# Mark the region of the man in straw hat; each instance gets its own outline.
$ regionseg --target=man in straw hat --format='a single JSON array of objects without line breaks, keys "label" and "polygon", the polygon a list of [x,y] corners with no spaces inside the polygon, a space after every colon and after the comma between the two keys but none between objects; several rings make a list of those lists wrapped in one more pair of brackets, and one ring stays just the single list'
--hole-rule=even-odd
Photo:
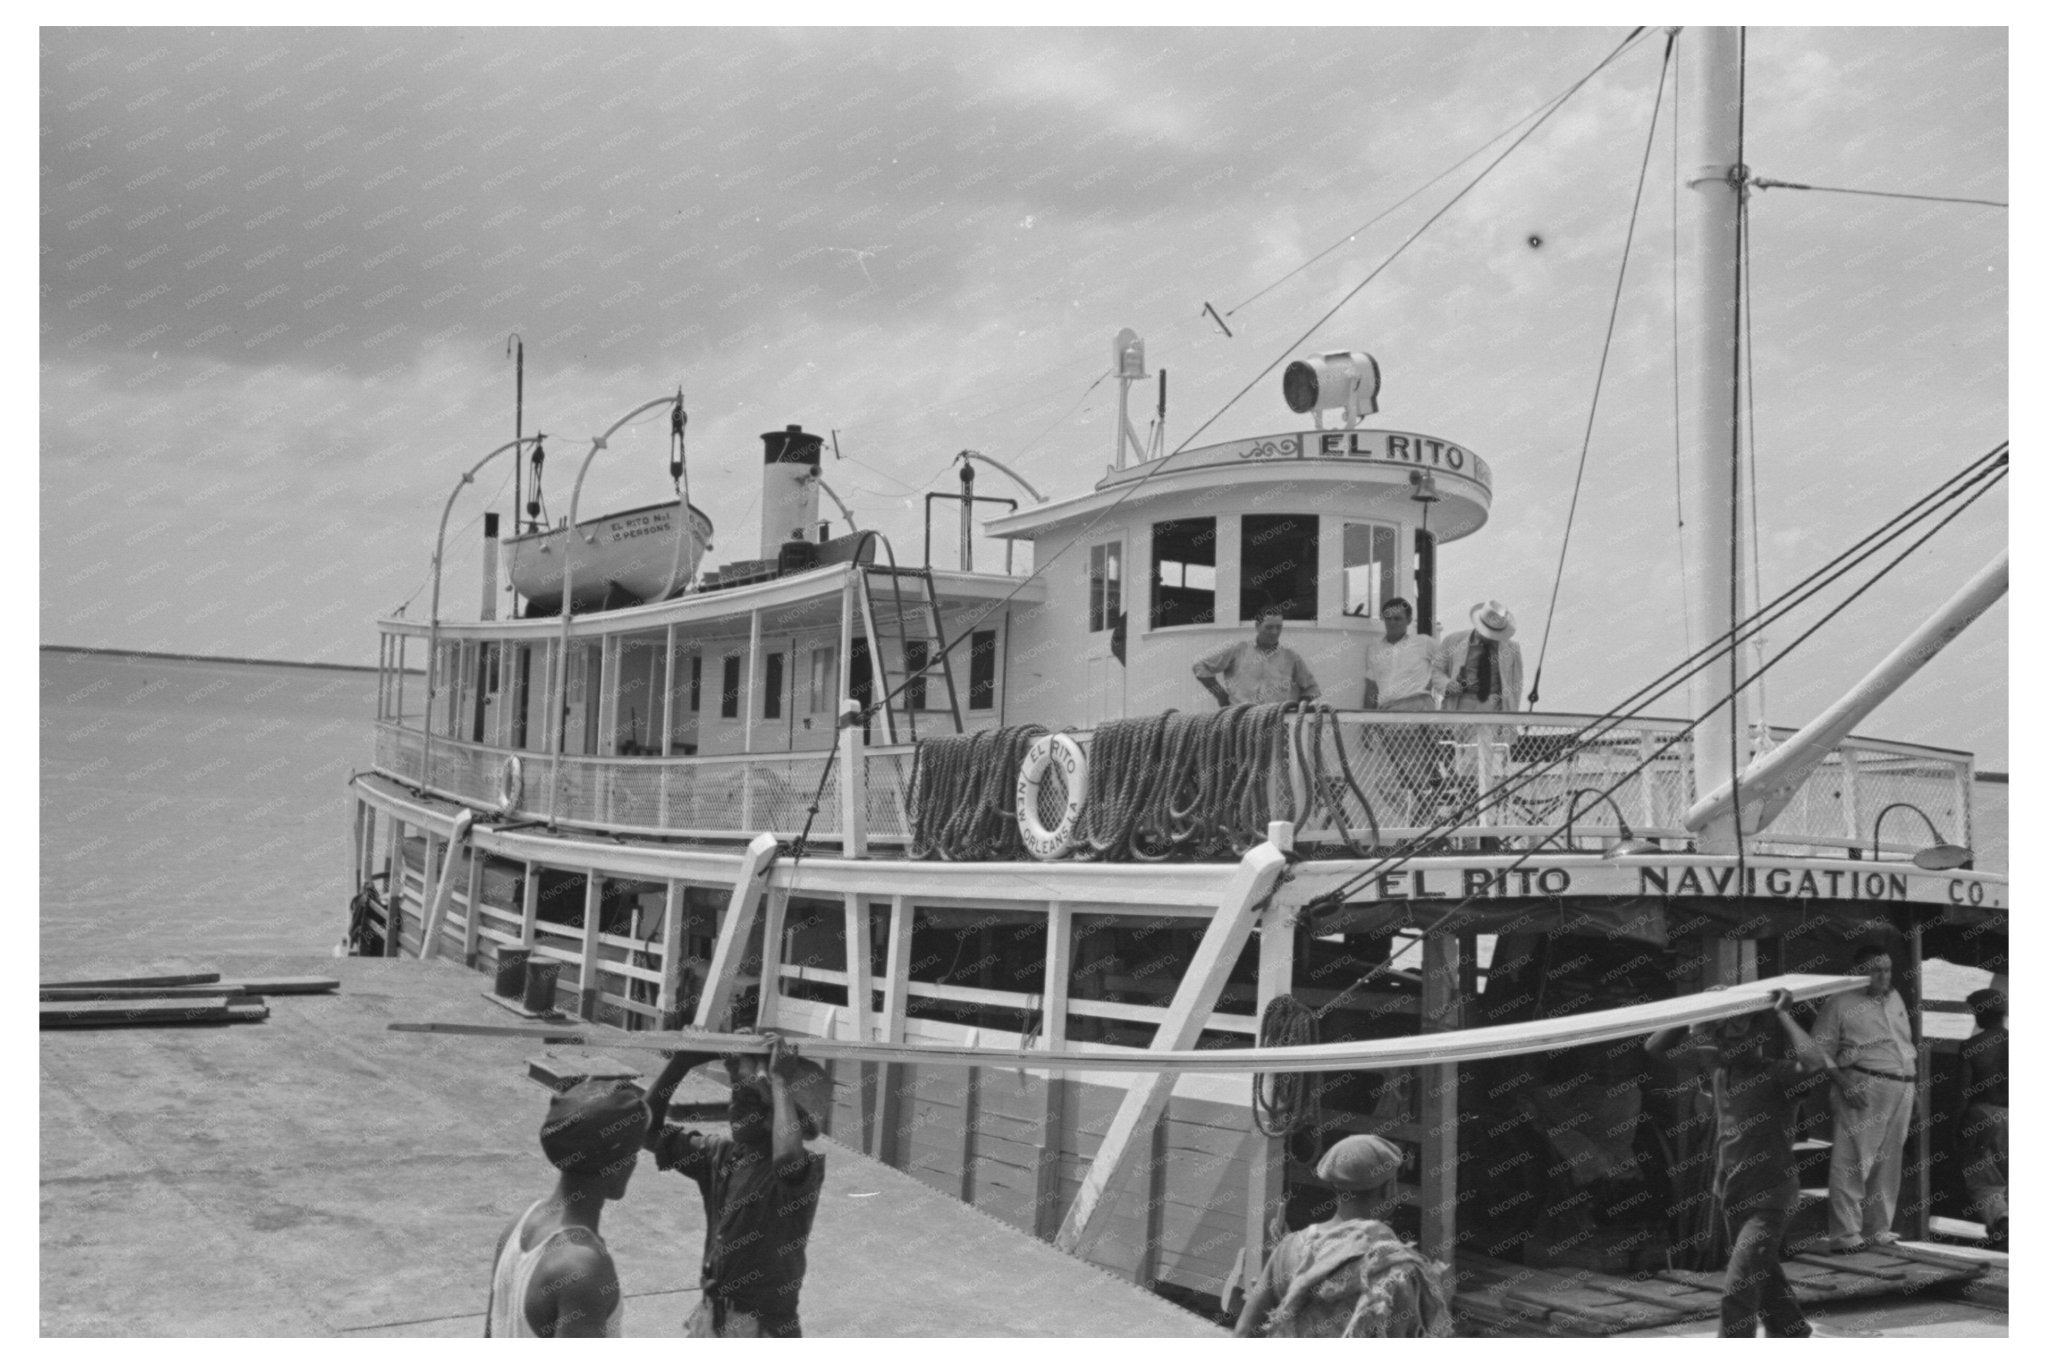
[{"label": "man in straw hat", "polygon": [[1234,1332],[1239,1337],[1410,1337],[1450,1335],[1451,1314],[1439,1280],[1445,1266],[1430,1262],[1377,1218],[1391,1205],[1402,1160],[1400,1149],[1382,1136],[1350,1136],[1334,1144],[1317,1165],[1317,1178],[1337,1191],[1332,1217],[1281,1238],[1247,1298]]},{"label": "man in straw hat", "polygon": [[622,1334],[623,1296],[613,1261],[598,1229],[604,1203],[622,1197],[635,1167],[647,1125],[647,1110],[638,1088],[613,1080],[587,1080],[553,1096],[540,1136],[542,1150],[559,1172],[554,1192],[531,1206],[509,1226],[498,1242],[486,1315],[486,1336],[501,1338],[615,1337]]},{"label": "man in straw hat", "polygon": [[1473,628],[1450,633],[1438,645],[1436,670],[1447,679],[1443,695],[1444,710],[1511,712],[1521,709],[1523,690],[1523,668],[1520,647],[1512,640],[1517,626],[1511,611],[1498,601],[1490,600],[1476,604],[1469,613]]},{"label": "man in straw hat", "polygon": [[1823,1051],[1790,1014],[1791,995],[1780,989],[1772,992],[1769,1020],[1751,1012],[1708,1023],[1653,1032],[1643,1045],[1653,1055],[1662,1055],[1690,1032],[1694,1047],[1704,1052],[1711,1066],[1719,1151],[1714,1185],[1731,1242],[1721,1307],[1721,1337],[1754,1338],[1760,1322],[1766,1337],[1805,1337],[1814,1334],[1781,1269],[1782,1238],[1800,1197],[1794,1148],[1797,1101],[1808,1091],[1838,1078]]},{"label": "man in straw hat", "polygon": [[646,1147],[655,1153],[658,1168],[682,1173],[696,1182],[702,1194],[706,1226],[701,1276],[702,1297],[683,1328],[687,1337],[800,1337],[798,1300],[807,1265],[807,1243],[824,1179],[824,1158],[803,1145],[820,1133],[816,1115],[829,1110],[832,1087],[822,1068],[797,1056],[794,1046],[769,1033],[767,1054],[723,1057],[731,1087],[730,1138],[666,1123],[669,1102],[687,1070],[718,1057],[711,1053],[680,1051],[672,1054],[650,1093],[651,1118],[644,1129]]},{"label": "man in straw hat", "polygon": [[1972,1200],[1985,1223],[1991,1250],[2008,1250],[2009,1113],[2007,1083],[2008,1055],[2007,998],[2003,989],[1987,988],[1972,992],[1965,1001],[1975,1017],[1977,1031],[1962,1044],[1963,1078],[1959,1132],[1965,1160],[1963,1178]]}]

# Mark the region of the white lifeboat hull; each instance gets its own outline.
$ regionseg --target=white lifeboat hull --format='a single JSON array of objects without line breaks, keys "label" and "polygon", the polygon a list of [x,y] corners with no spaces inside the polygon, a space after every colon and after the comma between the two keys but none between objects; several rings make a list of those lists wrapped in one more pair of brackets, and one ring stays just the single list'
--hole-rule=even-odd
[{"label": "white lifeboat hull", "polygon": [[701,509],[691,508],[695,532],[678,563],[678,500],[585,519],[572,537],[565,526],[509,538],[505,543],[514,590],[543,612],[560,610],[566,561],[574,556],[574,611],[586,611],[619,604],[621,593],[639,602],[665,598],[690,580],[710,541],[714,526]]}]

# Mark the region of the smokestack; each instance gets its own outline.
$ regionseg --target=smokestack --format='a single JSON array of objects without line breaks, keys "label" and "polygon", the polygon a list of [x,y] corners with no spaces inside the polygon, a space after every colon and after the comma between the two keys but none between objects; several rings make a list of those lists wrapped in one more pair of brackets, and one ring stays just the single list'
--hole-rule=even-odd
[{"label": "smokestack", "polygon": [[485,512],[484,520],[482,596],[480,620],[491,621],[496,619],[496,601],[499,567],[499,518],[496,512]]},{"label": "smokestack", "polygon": [[817,475],[820,467],[823,436],[804,432],[799,425],[792,424],[782,431],[763,433],[764,465],[761,506],[761,559],[777,560],[782,544],[793,539],[801,539],[817,523],[819,501]]}]

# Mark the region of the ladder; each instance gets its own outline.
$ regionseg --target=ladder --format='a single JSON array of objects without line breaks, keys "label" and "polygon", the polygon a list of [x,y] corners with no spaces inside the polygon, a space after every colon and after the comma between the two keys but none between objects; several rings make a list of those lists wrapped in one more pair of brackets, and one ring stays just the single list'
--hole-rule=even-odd
[{"label": "ladder", "polygon": [[[880,712],[883,744],[917,741],[918,714],[950,716],[953,734],[964,730],[935,584],[928,568],[867,564],[858,565],[859,606],[867,640],[874,695],[887,699]],[[943,708],[931,704],[931,689],[943,681],[946,703]]]}]

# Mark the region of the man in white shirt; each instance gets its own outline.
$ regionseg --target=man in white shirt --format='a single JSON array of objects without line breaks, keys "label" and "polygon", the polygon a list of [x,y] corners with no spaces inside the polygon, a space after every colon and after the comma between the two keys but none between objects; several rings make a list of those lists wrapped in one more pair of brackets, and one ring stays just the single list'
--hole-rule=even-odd
[{"label": "man in white shirt", "polygon": [[[1437,710],[1434,693],[1443,689],[1448,679],[1439,666],[1435,640],[1426,634],[1409,634],[1414,611],[1406,599],[1392,598],[1381,607],[1384,640],[1366,644],[1363,707],[1368,710],[1413,712]],[[1401,787],[1413,797],[1427,789],[1436,772],[1437,727],[1417,724],[1374,726],[1378,747]]]},{"label": "man in white shirt", "polygon": [[1829,1180],[1829,1234],[1831,1251],[1849,1254],[1870,1244],[1888,1245],[1900,1240],[1892,1228],[1902,1169],[1903,1149],[1916,1092],[1917,1054],[1905,1005],[1890,985],[1892,960],[1881,946],[1867,943],[1856,951],[1851,962],[1870,979],[1866,990],[1830,997],[1820,1008],[1811,1037],[1849,1084],[1832,1097],[1834,1124]]},{"label": "man in white shirt", "polygon": [[1409,634],[1414,612],[1406,599],[1392,598],[1382,608],[1384,640],[1366,645],[1364,709],[1391,711],[1434,711],[1437,707],[1433,693],[1442,690],[1448,679],[1438,666],[1435,640],[1426,634]]}]

